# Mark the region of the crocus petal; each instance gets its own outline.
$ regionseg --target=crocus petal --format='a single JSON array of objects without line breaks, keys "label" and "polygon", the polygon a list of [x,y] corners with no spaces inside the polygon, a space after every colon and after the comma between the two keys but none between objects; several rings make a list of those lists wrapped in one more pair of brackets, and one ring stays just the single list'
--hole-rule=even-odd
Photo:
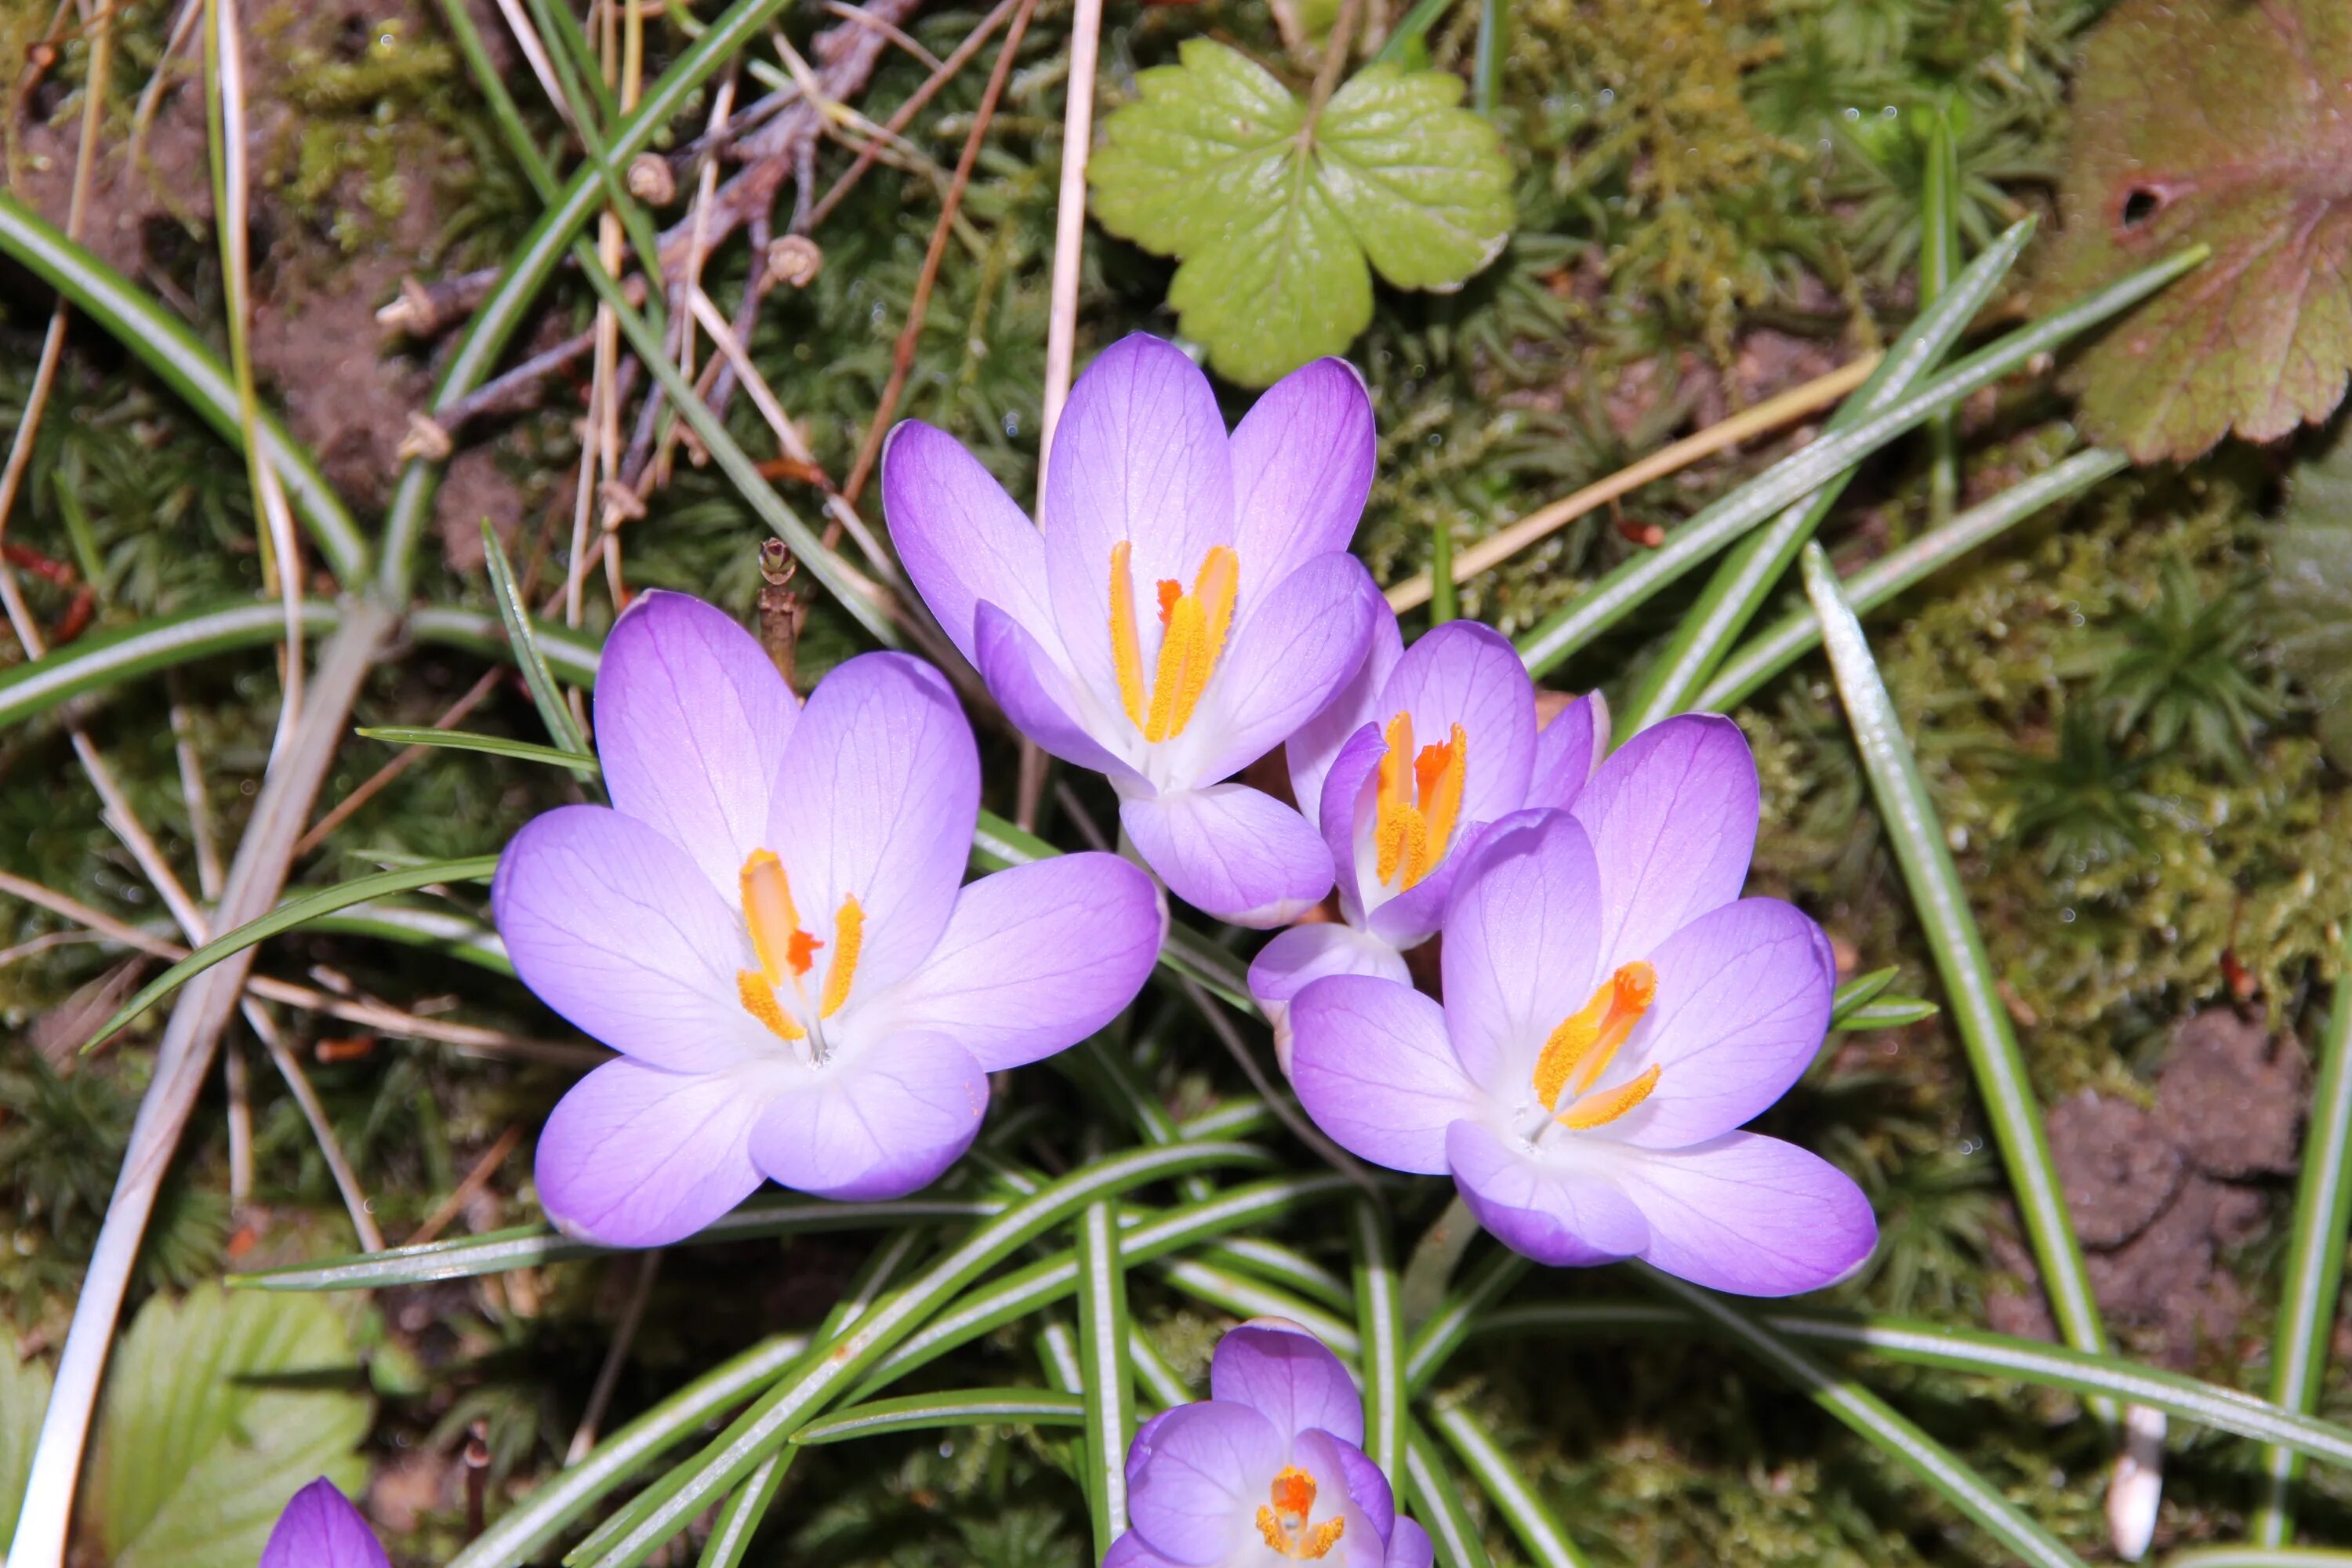
[{"label": "crocus petal", "polygon": [[1594,984],[1594,952],[1601,894],[1592,850],[1580,825],[1561,813],[1516,814],[1489,831],[1461,874],[1446,920],[1441,965],[1448,1027],[1460,1059],[1472,1078],[1508,1102],[1528,1092],[1536,1052],[1551,1031],[1587,1003]]},{"label": "crocus petal", "polygon": [[1407,985],[1379,980],[1343,976],[1317,981],[1291,1002],[1292,1078],[1302,1104],[1315,1122],[1345,1148],[1373,1163],[1416,1173],[1435,1174],[1447,1171],[1446,1129],[1459,1118],[1482,1114],[1487,1102],[1464,1070],[1447,1037],[1445,1016],[1438,1004]]},{"label": "crocus petal", "polygon": [[709,1074],[672,1073],[622,1058],[598,1066],[567,1092],[549,1117],[536,1149],[536,1184],[547,1216],[567,1233],[614,1247],[653,1247],[682,1240],[726,1214],[759,1186],[761,1178],[747,1150],[768,1086],[760,1068]]},{"label": "crocus petal", "polygon": [[1040,531],[986,469],[956,439],[919,421],[907,420],[892,428],[881,458],[881,489],[891,537],[910,581],[959,650],[977,667],[975,616],[979,603],[992,602],[1023,624],[1049,636],[1053,621],[1045,596],[1045,543]]},{"label": "crocus petal", "polygon": [[1318,828],[1332,858],[1342,915],[1352,924],[1362,924],[1367,918],[1358,849],[1364,839],[1362,831],[1376,808],[1372,782],[1388,748],[1380,724],[1367,721],[1345,742],[1323,776],[1318,817]]},{"label": "crocus petal", "polygon": [[1245,1405],[1213,1400],[1180,1406],[1156,1426],[1149,1457],[1131,1483],[1129,1500],[1130,1521],[1146,1547],[1180,1563],[1217,1563],[1240,1542],[1284,1458],[1286,1443],[1268,1418]]},{"label": "crocus petal", "polygon": [[1087,694],[1075,688],[1042,644],[1008,613],[985,601],[978,607],[975,664],[990,690],[1017,729],[1046,752],[1076,766],[1108,774],[1115,781],[1140,781],[1132,766],[1100,744],[1080,715],[1093,710]]},{"label": "crocus petal", "polygon": [[1215,918],[1262,929],[1283,924],[1319,901],[1331,888],[1332,868],[1323,841],[1297,812],[1260,792],[1234,783],[1128,799],[1120,806],[1120,821],[1140,854],[1176,895]]},{"label": "crocus petal", "polygon": [[1389,1480],[1377,1465],[1358,1447],[1328,1433],[1317,1435],[1327,1437],[1344,1476],[1347,1489],[1357,1507],[1368,1516],[1376,1532],[1385,1541],[1392,1535],[1396,1521],[1393,1490]]},{"label": "crocus petal", "polygon": [[1152,669],[1161,628],[1153,609],[1154,584],[1171,579],[1191,589],[1211,546],[1234,542],[1234,491],[1226,431],[1207,379],[1179,349],[1159,339],[1134,333],[1103,352],[1074,385],[1053,437],[1043,503],[1047,588],[1064,645],[1078,679],[1097,693],[1117,693],[1109,631],[1111,563],[1113,546],[1127,542],[1144,670]]},{"label": "crocus petal", "polygon": [[1378,1470],[1355,1445],[1320,1429],[1299,1433],[1291,1446],[1290,1463],[1316,1479],[1318,1491],[1310,1518],[1318,1525],[1336,1518],[1340,1523],[1336,1550],[1322,1560],[1330,1568],[1385,1568],[1386,1541],[1394,1518],[1393,1500],[1383,1482],[1372,1496],[1384,1506],[1385,1520],[1364,1507],[1358,1487],[1372,1491],[1357,1467],[1369,1471],[1370,1480],[1380,1480]]},{"label": "crocus petal", "polygon": [[1145,872],[1111,854],[1080,853],[996,872],[961,889],[939,944],[912,974],[857,1011],[856,1025],[880,1033],[925,1032],[953,1037],[988,1071],[1010,1068],[1057,1052],[1100,1028],[1135,998],[1155,964],[1163,924],[1156,887]]},{"label": "crocus petal", "polygon": [[722,895],[732,896],[743,858],[761,842],[778,772],[798,717],[798,704],[759,643],[730,617],[709,604],[681,594],[654,591],[643,595],[622,615],[606,640],[593,695],[597,751],[613,805],[681,847]]},{"label": "crocus petal", "polygon": [[497,925],[520,977],[542,1001],[585,1033],[630,1056],[675,1071],[722,1068],[758,1050],[768,1037],[739,1002],[736,973],[750,962],[743,922],[705,879],[687,851],[643,822],[601,806],[561,806],[530,821],[510,840],[501,858],[490,897]]},{"label": "crocus petal", "polygon": [[1381,902],[1365,917],[1368,930],[1402,950],[1417,946],[1441,930],[1463,873],[1476,863],[1479,848],[1494,827],[1488,823],[1472,822],[1458,827],[1445,855],[1421,881]]},{"label": "crocus petal", "polygon": [[964,1047],[940,1034],[908,1034],[870,1043],[772,1100],[751,1131],[751,1157],[762,1173],[783,1186],[846,1202],[901,1197],[931,1183],[968,1148],[980,1128],[990,1095],[986,1074]]},{"label": "crocus petal", "polygon": [[978,812],[979,763],[971,731],[944,678],[934,668],[902,654],[875,653],[852,658],[828,673],[810,697],[779,779],[767,844],[781,857],[804,927],[825,933],[818,966],[826,967],[843,951],[834,926],[836,913],[850,896],[859,900],[863,926],[855,979],[857,987],[883,986],[910,972],[936,944],[961,881]]},{"label": "crocus petal", "polygon": [[1246,1405],[1265,1415],[1286,1442],[1311,1428],[1318,1428],[1360,1447],[1364,1430],[1360,1395],[1336,1356],[1307,1330],[1286,1320],[1260,1317],[1225,1332],[1214,1349],[1211,1369],[1211,1398]]},{"label": "crocus petal", "polygon": [[1249,969],[1249,987],[1262,1006],[1269,1003],[1286,1004],[1315,981],[1335,975],[1356,975],[1409,985],[1412,978],[1402,957],[1394,947],[1378,938],[1338,921],[1296,925],[1280,931],[1261,949]]},{"label": "crocus petal", "polygon": [[1709,911],[1671,936],[1652,955],[1658,985],[1654,1005],[1595,1089],[1625,1082],[1654,1064],[1663,1069],[1652,1094],[1628,1114],[1602,1129],[1607,1136],[1662,1150],[1701,1142],[1749,1121],[1787,1092],[1815,1058],[1826,1030],[1834,986],[1834,962],[1826,939],[1813,921],[1780,900],[1755,897]]},{"label": "crocus petal", "polygon": [[1466,1120],[1455,1122],[1447,1133],[1447,1155],[1461,1194],[1485,1227],[1512,1249],[1537,1261],[1554,1266],[1581,1266],[1612,1261],[1641,1253],[1651,1236],[1643,1213],[1612,1181],[1538,1155],[1516,1140],[1507,1142],[1488,1126]]},{"label": "crocus petal", "polygon": [[1286,742],[1286,759],[1290,773],[1295,801],[1313,818],[1321,813],[1326,776],[1342,750],[1363,725],[1374,722],[1376,700],[1403,652],[1400,627],[1383,598],[1374,611],[1373,628],[1362,663],[1320,711],[1299,728]]},{"label": "crocus petal", "polygon": [[1104,1557],[1101,1568],[1184,1568],[1175,1560],[1160,1555],[1147,1546],[1139,1533],[1131,1530],[1118,1536]]},{"label": "crocus petal", "polygon": [[1373,720],[1385,726],[1398,711],[1411,714],[1416,747],[1444,743],[1454,724],[1463,727],[1468,743],[1459,821],[1489,823],[1523,805],[1537,736],[1533,686],[1513,645],[1491,628],[1473,621],[1454,621],[1434,627],[1407,649],[1378,697]]},{"label": "crocus petal", "polygon": [[322,1476],[296,1492],[276,1521],[259,1561],[258,1568],[389,1568],[387,1556],[360,1512],[328,1479]]},{"label": "crocus petal", "polygon": [[1279,381],[1259,399],[1231,434],[1231,456],[1242,597],[1278,582],[1313,555],[1349,550],[1376,469],[1376,437],[1371,405],[1360,374],[1346,361],[1328,357],[1302,366]]},{"label": "crocus petal", "polygon": [[1360,562],[1349,553],[1315,556],[1273,586],[1239,627],[1221,660],[1203,705],[1183,739],[1200,736],[1197,749],[1188,748],[1183,778],[1202,784],[1223,779],[1276,748],[1320,710],[1360,666],[1381,605],[1381,594]]},{"label": "crocus petal", "polygon": [[1526,803],[1528,807],[1564,809],[1571,805],[1589,782],[1606,744],[1607,712],[1605,700],[1597,689],[1567,707],[1538,731]]},{"label": "crocus petal", "polygon": [[1849,1177],[1815,1155],[1788,1142],[1751,1133],[1735,1132],[1687,1148],[1658,1152],[1602,1144],[1612,1180],[1642,1212],[1650,1236],[1641,1255],[1658,1268],[1710,1289],[1750,1296],[1785,1296],[1817,1289],[1839,1279],[1870,1255],[1877,1236],[1869,1201]]},{"label": "crocus petal", "polygon": [[1390,1537],[1385,1568],[1434,1568],[1434,1544],[1423,1528],[1410,1519],[1398,1518]]},{"label": "crocus petal", "polygon": [[1750,749],[1736,724],[1717,715],[1683,715],[1664,721],[1631,740],[1605,761],[1570,810],[1589,833],[1601,874],[1604,922],[1600,952],[1606,967],[1645,957],[1669,934],[1706,910],[1737,899],[1752,857],[1759,810],[1759,781]]}]

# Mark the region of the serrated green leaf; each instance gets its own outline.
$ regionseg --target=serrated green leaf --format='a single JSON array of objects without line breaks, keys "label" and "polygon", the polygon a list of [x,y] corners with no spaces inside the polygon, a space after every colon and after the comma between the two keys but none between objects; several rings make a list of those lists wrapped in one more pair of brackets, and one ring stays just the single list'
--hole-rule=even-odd
[{"label": "serrated green leaf", "polygon": [[2352,434],[2339,437],[2331,453],[2299,467],[2293,475],[2287,505],[2271,542],[2272,574],[2266,585],[2266,628],[2284,663],[2317,700],[2319,737],[2339,767],[2352,767]]},{"label": "serrated green leaf", "polygon": [[53,1382],[47,1364],[37,1358],[21,1362],[12,1353],[0,1353],[0,1538],[12,1537],[21,1506],[32,1459]]},{"label": "serrated green leaf", "polygon": [[358,1359],[341,1314],[321,1298],[227,1293],[207,1284],[176,1303],[161,1296],[147,1302],[112,1358],[100,1419],[96,1450],[82,1498],[83,1523],[112,1568],[251,1568],[288,1498],[320,1474],[352,1494],[363,1484],[366,1467],[355,1450],[370,1426],[371,1402],[359,1388]]},{"label": "serrated green leaf", "polygon": [[1368,66],[1334,94],[1318,116],[1270,73],[1234,49],[1198,37],[1182,45],[1180,63],[1140,73],[1138,100],[1107,118],[1104,144],[1088,168],[1097,217],[1113,233],[1181,261],[1170,292],[1183,334],[1205,345],[1216,372],[1244,384],[1265,385],[1316,356],[1342,353],[1370,320],[1370,272],[1396,287],[1444,291],[1455,288],[1499,255],[1512,226],[1511,171],[1494,127],[1461,105],[1464,84],[1449,73]]},{"label": "serrated green leaf", "polygon": [[2352,9],[2338,0],[2282,0],[2260,6],[2230,0],[2127,0],[2093,32],[2074,89],[2074,129],[2061,198],[2064,226],[2051,262],[2050,291],[2063,298],[2191,241],[2210,244],[2214,260],[2198,279],[2147,303],[2084,354],[2071,374],[2089,433],[2145,462],[2197,456],[2231,430],[2247,439],[2269,440],[2326,416],[2340,401],[2352,361]]}]

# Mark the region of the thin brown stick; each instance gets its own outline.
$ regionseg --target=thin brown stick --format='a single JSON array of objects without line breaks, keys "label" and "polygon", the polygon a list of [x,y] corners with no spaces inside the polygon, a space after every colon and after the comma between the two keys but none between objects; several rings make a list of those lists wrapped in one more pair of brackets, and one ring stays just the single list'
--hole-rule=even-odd
[{"label": "thin brown stick", "polygon": [[1049,308],[1047,350],[1040,433],[1038,491],[1042,503],[1053,437],[1073,380],[1077,302],[1085,232],[1086,174],[1091,142],[1091,121],[1102,16],[1102,0],[1076,0],[1072,37]]},{"label": "thin brown stick", "polygon": [[[937,92],[962,68],[1020,4],[1022,0],[1002,0],[884,123],[893,134],[901,133]],[[861,150],[856,159],[816,203],[812,212],[812,224],[822,223],[880,157],[883,143],[875,142]]]},{"label": "thin brown stick", "polygon": [[[312,851],[372,798],[435,748],[408,745],[328,811],[299,839],[294,851],[297,858]],[[435,729],[451,730],[485,700],[495,688],[501,671],[494,668],[478,679],[476,683],[434,722]]]},{"label": "thin brown stick", "polygon": [[653,1248],[640,1255],[636,1275],[613,1339],[567,1452],[566,1464],[578,1464],[593,1450],[599,1427],[606,1411],[645,1314],[663,1256],[661,1248]]},{"label": "thin brown stick", "polygon": [[[1882,356],[1873,353],[1663,448],[1602,479],[1543,508],[1455,556],[1452,574],[1455,584],[1465,583],[1588,512],[1706,458],[1837,403],[1866,379]],[[1426,572],[1392,587],[1386,595],[1391,607],[1401,613],[1428,602],[1433,584]]]},{"label": "thin brown stick", "polygon": [[854,506],[873,471],[915,360],[919,340],[945,251],[972,171],[1034,9],[1035,0],[1020,0],[998,54],[956,165],[919,271],[908,319],[894,346],[892,369],[874,416],[867,426],[843,495]]},{"label": "thin brown stick", "polygon": [[520,1123],[509,1123],[492,1145],[476,1163],[462,1181],[403,1244],[414,1247],[432,1241],[461,1213],[467,1203],[485,1187],[523,1138],[524,1129]]}]

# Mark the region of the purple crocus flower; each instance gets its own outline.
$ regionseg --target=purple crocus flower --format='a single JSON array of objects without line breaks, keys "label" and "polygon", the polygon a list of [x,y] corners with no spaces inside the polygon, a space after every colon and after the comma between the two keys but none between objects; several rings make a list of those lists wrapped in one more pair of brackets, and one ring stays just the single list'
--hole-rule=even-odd
[{"label": "purple crocus flower", "polygon": [[1360,1397],[1336,1356],[1306,1330],[1286,1320],[1262,1317],[1228,1331],[1213,1352],[1210,1399],[1172,1408],[1146,1422],[1134,1439],[1127,1464],[1130,1528],[1107,1553],[1103,1568],[1279,1568],[1302,1561],[1319,1561],[1337,1568],[1431,1568],[1433,1545],[1420,1526],[1397,1515],[1389,1480],[1361,1448],[1364,1428]]},{"label": "purple crocus flower", "polygon": [[937,670],[895,653],[854,657],[825,676],[802,709],[755,640],[718,609],[682,595],[647,593],[619,619],[607,642],[594,697],[599,752],[613,806],[563,806],[529,823],[503,854],[491,895],[498,924],[519,974],[552,1009],[624,1055],[593,1070],[557,1105],[537,1146],[541,1205],[565,1230],[615,1246],[676,1241],[719,1217],[767,1179],[828,1198],[878,1199],[908,1194],[938,1177],[973,1140],[989,1097],[988,1073],[1054,1054],[1103,1026],[1135,996],[1151,967],[1162,928],[1157,892],[1142,871],[1107,854],[1078,854],[1003,871],[961,887],[978,808],[979,764],[970,727]]},{"label": "purple crocus flower", "polygon": [[329,1479],[321,1476],[296,1493],[280,1514],[259,1560],[258,1568],[389,1568],[387,1556],[361,1513]]},{"label": "purple crocus flower", "polygon": [[1120,823],[1139,854],[1181,898],[1220,918],[1265,928],[1283,923],[1319,900],[1331,886],[1330,858],[1307,818],[1264,793],[1228,780],[1315,715],[1360,664],[1381,600],[1364,568],[1347,550],[1374,470],[1374,426],[1363,385],[1344,361],[1322,360],[1291,374],[1262,397],[1229,437],[1205,376],[1173,345],[1136,334],[1103,352],[1075,386],[1053,440],[1039,531],[976,460],[943,432],[910,420],[894,430],[883,461],[883,498],[894,538],[912,583],[1014,723],[1047,752],[1108,776],[1121,800]]},{"label": "purple crocus flower", "polygon": [[1275,1025],[1277,1047],[1288,1056],[1287,1003],[1307,984],[1330,974],[1351,973],[1407,982],[1402,953],[1436,933],[1458,871],[1491,824],[1523,809],[1566,806],[1583,787],[1605,742],[1605,717],[1597,696],[1587,696],[1538,731],[1534,687],[1514,647],[1490,627],[1466,620],[1444,624],[1403,649],[1395,618],[1383,606],[1364,666],[1330,706],[1288,742],[1286,752],[1296,797],[1318,816],[1337,877],[1340,921],[1297,925],[1264,946],[1249,972],[1250,989]]},{"label": "purple crocus flower", "polygon": [[1459,879],[1443,931],[1443,1005],[1392,981],[1341,975],[1310,984],[1292,1002],[1293,1079],[1308,1114],[1340,1144],[1371,1162],[1407,1172],[1450,1174],[1481,1222],[1513,1249],[1546,1264],[1587,1265],[1635,1257],[1706,1287],[1748,1295],[1788,1295],[1830,1283],[1865,1258],[1876,1240],[1869,1203],[1849,1178],[1809,1152],[1738,1129],[1779,1100],[1813,1060],[1828,1023],[1835,971],[1827,942],[1814,921],[1780,900],[1739,898],[1759,818],[1757,774],[1744,738],[1726,719],[1692,716],[1662,722],[1612,755],[1567,810],[1530,813],[1498,825]]}]

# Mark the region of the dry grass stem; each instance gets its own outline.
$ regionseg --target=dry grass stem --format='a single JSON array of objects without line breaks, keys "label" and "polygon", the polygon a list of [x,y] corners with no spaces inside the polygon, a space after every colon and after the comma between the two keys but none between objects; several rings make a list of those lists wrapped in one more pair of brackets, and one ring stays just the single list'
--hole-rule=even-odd
[{"label": "dry grass stem", "polygon": [[[1456,584],[1465,583],[1588,512],[1717,453],[1832,405],[1863,384],[1882,357],[1874,352],[1663,448],[1617,472],[1528,516],[1455,556],[1452,574]],[[1390,588],[1387,596],[1391,608],[1401,613],[1428,603],[1434,583],[1426,572]]]}]

